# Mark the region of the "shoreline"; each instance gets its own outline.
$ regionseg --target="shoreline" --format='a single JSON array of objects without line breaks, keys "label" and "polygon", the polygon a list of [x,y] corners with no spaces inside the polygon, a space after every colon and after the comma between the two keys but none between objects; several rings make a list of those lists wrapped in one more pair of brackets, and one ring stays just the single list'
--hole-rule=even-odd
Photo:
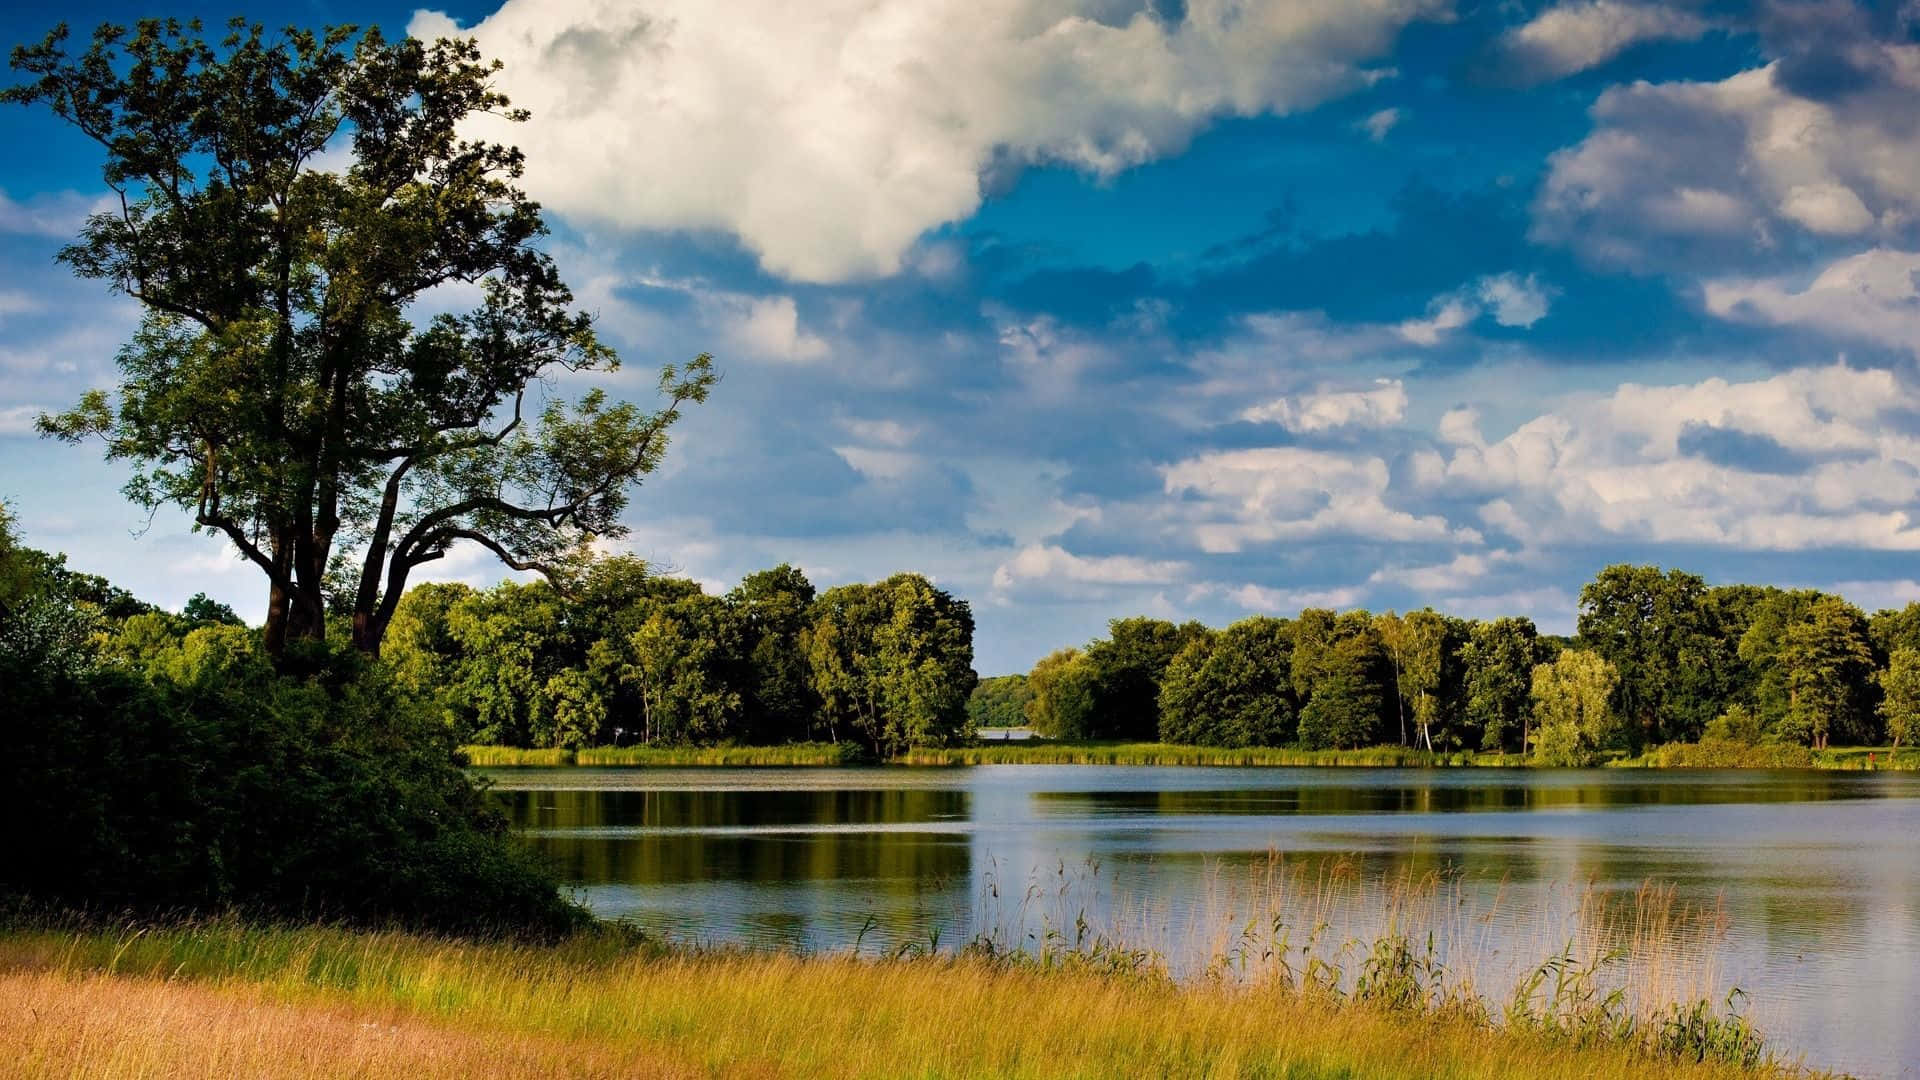
[{"label": "shoreline", "polygon": [[[758,746],[582,748],[529,749],[493,746],[462,746],[471,768],[564,767],[637,768],[662,767],[875,767],[948,768],[995,764],[1241,767],[1493,768],[1528,769],[1536,767],[1520,755],[1466,752],[1434,753],[1403,747],[1313,751],[1281,747],[1228,748],[1157,743],[988,740],[971,746],[914,749],[886,761],[871,761],[849,743]],[[1885,747],[1843,747],[1814,752],[1803,747],[1719,746],[1709,743],[1660,746],[1640,756],[1607,762],[1594,769],[1749,769],[1823,771],[1920,771],[1920,749],[1903,746],[1896,756]]]}]

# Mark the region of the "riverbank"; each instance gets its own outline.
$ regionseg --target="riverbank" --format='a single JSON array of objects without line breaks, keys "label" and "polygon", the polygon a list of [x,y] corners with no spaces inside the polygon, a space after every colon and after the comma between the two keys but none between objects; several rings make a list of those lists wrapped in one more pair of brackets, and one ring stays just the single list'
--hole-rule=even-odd
[{"label": "riverbank", "polygon": [[[912,749],[885,764],[936,767],[1006,764],[1063,765],[1446,768],[1451,767],[1528,767],[1528,759],[1516,754],[1473,752],[1433,753],[1406,747],[1381,747],[1350,750],[1305,750],[1283,747],[1232,748],[1171,744],[1030,739],[1015,741],[990,740],[966,746]],[[471,746],[462,748],[473,767],[573,766],[618,767],[780,766],[794,767],[872,764],[850,743],[812,743],[769,746],[584,748],[577,750]],[[1902,748],[1896,756],[1886,748],[1850,747],[1814,751],[1804,747],[1769,745],[1747,747],[1709,744],[1664,745],[1637,757],[1609,761],[1607,767],[1814,769],[1852,771],[1875,769],[1920,770],[1920,749]]]},{"label": "riverbank", "polygon": [[976,955],[905,953],[897,959],[668,949],[602,930],[553,946],[458,943],[412,936],[323,929],[275,930],[218,923],[205,926],[111,931],[19,930],[0,936],[0,1033],[16,1075],[265,1075],[419,1077],[489,1075],[1089,1077],[1130,1075],[1397,1078],[1431,1077],[1706,1078],[1790,1075],[1775,1065],[1686,1060],[1721,1050],[1751,1058],[1750,1031],[1702,1023],[1705,1013],[1674,1012],[1672,1022],[1604,1036],[1568,1017],[1494,1020],[1482,1005],[1426,997],[1417,955],[1390,955],[1360,972],[1374,989],[1336,994],[1216,979],[1180,986],[1127,953],[1073,952],[1042,962]]}]

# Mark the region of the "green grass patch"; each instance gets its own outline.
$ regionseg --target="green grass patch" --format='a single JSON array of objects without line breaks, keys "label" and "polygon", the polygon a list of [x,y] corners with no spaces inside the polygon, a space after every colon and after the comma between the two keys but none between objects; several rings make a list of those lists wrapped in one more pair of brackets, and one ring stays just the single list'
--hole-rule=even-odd
[{"label": "green grass patch", "polygon": [[769,746],[602,747],[578,749],[530,749],[477,745],[462,747],[472,767],[562,766],[628,767],[751,766],[835,766],[857,764],[861,759],[854,744],[807,743]]}]

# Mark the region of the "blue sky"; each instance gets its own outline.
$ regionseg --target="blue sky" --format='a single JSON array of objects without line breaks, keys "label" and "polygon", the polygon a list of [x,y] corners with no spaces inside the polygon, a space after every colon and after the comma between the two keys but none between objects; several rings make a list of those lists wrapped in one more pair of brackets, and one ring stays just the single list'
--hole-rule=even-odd
[{"label": "blue sky", "polygon": [[[1869,609],[1920,598],[1920,382],[1920,4],[1350,1],[1321,3],[916,0],[913,4],[512,0],[430,11],[362,3],[253,8],[270,21],[379,23],[393,33],[472,33],[507,64],[501,83],[536,119],[504,134],[529,152],[529,189],[550,208],[553,254],[626,363],[609,386],[643,396],[656,364],[710,350],[726,376],[629,510],[634,552],[720,588],[757,568],[792,560],[823,585],[919,569],[975,603],[979,670],[1010,672],[1129,613],[1222,622],[1310,605],[1529,614],[1550,630],[1570,629],[1579,587],[1599,566],[1626,559],[1686,567],[1712,579],[1834,587]],[[254,573],[171,513],[148,517],[118,495],[125,468],[31,435],[31,416],[110,380],[136,313],[51,260],[102,189],[89,146],[42,115],[1,112],[0,493],[16,506],[28,539],[169,605],[201,589],[257,614],[264,592]],[[80,3],[0,13],[0,38],[28,41],[52,24],[222,10]],[[447,561],[441,575],[484,583],[502,574],[478,550]]]}]

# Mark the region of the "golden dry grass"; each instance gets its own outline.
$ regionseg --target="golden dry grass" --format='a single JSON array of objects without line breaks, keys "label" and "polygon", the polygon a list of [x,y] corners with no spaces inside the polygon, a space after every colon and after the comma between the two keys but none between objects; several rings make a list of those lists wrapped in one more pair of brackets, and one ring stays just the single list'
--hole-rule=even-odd
[{"label": "golden dry grass", "polygon": [[458,944],[399,935],[320,930],[265,930],[217,924],[139,934],[51,931],[17,932],[0,939],[0,1044],[13,1049],[4,1069],[22,1076],[570,1076],[1021,1077],[1564,1078],[1753,1076],[1730,1068],[1654,1061],[1617,1047],[1574,1049],[1447,1014],[1395,1013],[1304,997],[1274,985],[1176,984],[1162,978],[1027,969],[960,957],[888,962],[781,954],[664,952],[593,940],[552,947]]}]

